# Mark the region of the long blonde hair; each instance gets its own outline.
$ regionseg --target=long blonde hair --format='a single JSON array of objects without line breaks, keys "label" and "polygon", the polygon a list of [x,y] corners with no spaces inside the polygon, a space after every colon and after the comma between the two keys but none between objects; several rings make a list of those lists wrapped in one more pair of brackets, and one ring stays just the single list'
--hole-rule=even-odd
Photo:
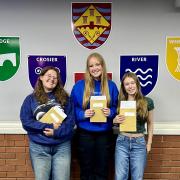
[{"label": "long blonde hair", "polygon": [[147,103],[147,102],[141,91],[141,87],[138,77],[136,76],[137,75],[131,72],[127,72],[129,73],[125,73],[122,79],[120,89],[119,97],[118,112],[120,108],[120,101],[128,100],[128,94],[125,89],[124,85],[124,81],[127,77],[131,78],[135,81],[137,89],[137,91],[135,95],[136,104],[137,108],[137,114],[144,119],[147,119],[148,114]]},{"label": "long blonde hair", "polygon": [[105,62],[102,56],[98,53],[93,53],[89,55],[86,62],[86,66],[85,79],[85,88],[83,98],[83,107],[84,109],[87,108],[88,103],[91,95],[94,91],[94,80],[89,71],[89,62],[92,57],[94,57],[98,60],[102,67],[103,71],[102,70],[101,81],[101,91],[102,95],[105,95],[107,100],[107,104],[109,107],[110,101],[110,97],[109,93],[108,80],[107,72]]}]

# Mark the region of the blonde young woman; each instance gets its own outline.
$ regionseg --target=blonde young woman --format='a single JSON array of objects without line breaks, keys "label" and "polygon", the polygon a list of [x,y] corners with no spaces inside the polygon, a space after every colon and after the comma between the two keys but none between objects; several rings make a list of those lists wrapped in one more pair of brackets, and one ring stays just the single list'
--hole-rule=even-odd
[{"label": "blonde young woman", "polygon": [[[108,79],[107,75],[106,66],[103,57],[97,53],[93,53],[88,56],[86,66],[85,79],[77,82],[73,87],[71,95],[74,101],[77,128],[78,144],[78,154],[80,165],[80,172],[81,180],[106,180],[108,177],[108,168],[109,150],[112,139],[112,130],[113,118],[115,117],[116,113],[118,94],[118,90],[114,82]],[[99,123],[90,122],[90,118],[94,115],[94,110],[90,109],[89,100],[92,95],[94,96],[105,95],[107,100],[107,108],[103,108],[102,110],[104,114],[107,118],[107,122],[103,123]]]},{"label": "blonde young woman", "polygon": [[[136,101],[137,111],[137,132],[124,132],[119,134],[116,142],[115,155],[115,180],[127,180],[129,170],[131,175],[131,180],[143,180],[144,169],[146,164],[146,158],[147,154],[151,149],[152,140],[153,134],[153,114],[154,104],[152,99],[143,96],[141,92],[140,82],[135,74],[130,72],[123,75],[120,91],[119,97],[119,101],[129,101],[131,100]],[[125,117],[121,115],[117,115],[113,121],[116,124],[120,124],[125,121]],[[147,123],[147,144],[144,136],[145,128],[145,123]],[[118,107],[120,109],[120,102]]]}]

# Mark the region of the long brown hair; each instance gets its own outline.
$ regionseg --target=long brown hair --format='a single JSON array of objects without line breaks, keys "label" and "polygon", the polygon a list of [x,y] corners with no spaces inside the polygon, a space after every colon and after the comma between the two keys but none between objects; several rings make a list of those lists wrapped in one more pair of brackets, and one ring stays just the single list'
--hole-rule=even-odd
[{"label": "long brown hair", "polygon": [[61,105],[62,106],[63,106],[67,103],[68,95],[68,94],[64,89],[62,85],[62,84],[59,71],[56,67],[51,66],[47,66],[43,68],[37,80],[35,87],[34,92],[33,91],[35,98],[36,96],[37,101],[41,103],[39,104],[43,104],[48,102],[48,96],[43,87],[42,80],[41,82],[40,77],[45,75],[45,73],[49,70],[54,70],[56,72],[57,76],[57,84],[55,88],[54,88],[52,92],[53,92],[56,99]]},{"label": "long brown hair", "polygon": [[135,99],[137,104],[136,103],[137,109],[137,114],[144,119],[147,119],[148,114],[147,103],[147,102],[141,91],[141,87],[140,82],[138,78],[135,73],[130,72],[126,72],[128,73],[125,73],[122,79],[120,88],[118,109],[119,112],[120,105],[120,101],[123,101],[128,100],[128,94],[125,89],[124,85],[124,81],[127,77],[131,78],[135,81],[137,89],[137,91],[135,95]]},{"label": "long brown hair", "polygon": [[110,103],[110,99],[108,83],[108,78],[107,74],[106,65],[104,60],[102,56],[98,53],[93,53],[89,55],[86,62],[86,66],[85,79],[85,88],[83,98],[83,106],[84,110],[86,108],[89,101],[90,94],[94,92],[94,80],[89,71],[89,60],[93,57],[94,57],[98,60],[102,67],[103,71],[101,77],[101,93],[106,96],[107,101],[107,105],[111,104]]}]

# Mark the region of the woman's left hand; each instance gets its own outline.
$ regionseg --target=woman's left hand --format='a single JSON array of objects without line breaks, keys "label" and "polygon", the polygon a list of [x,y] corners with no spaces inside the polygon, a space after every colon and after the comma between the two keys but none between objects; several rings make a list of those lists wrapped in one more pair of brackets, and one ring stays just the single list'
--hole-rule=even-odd
[{"label": "woman's left hand", "polygon": [[105,116],[108,117],[110,114],[110,109],[108,108],[102,108],[102,110]]},{"label": "woman's left hand", "polygon": [[58,123],[54,122],[53,124],[53,128],[56,129],[58,129],[61,125],[61,123]]},{"label": "woman's left hand", "polygon": [[44,128],[46,129],[42,132],[47,136],[53,136],[54,134],[54,129],[48,128]]},{"label": "woman's left hand", "polygon": [[151,150],[151,144],[147,144],[146,146],[147,152],[148,154]]}]

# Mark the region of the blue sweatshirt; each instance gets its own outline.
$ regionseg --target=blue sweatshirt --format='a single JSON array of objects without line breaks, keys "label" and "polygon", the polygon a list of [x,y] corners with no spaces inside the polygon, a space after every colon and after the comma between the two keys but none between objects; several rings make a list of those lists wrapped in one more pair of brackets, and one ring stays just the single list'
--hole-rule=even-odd
[{"label": "blue sweatshirt", "polygon": [[[108,118],[107,116],[107,122],[105,123],[95,123],[90,122],[90,118],[85,118],[85,109],[83,109],[83,97],[85,86],[85,81],[83,80],[79,80],[74,86],[71,93],[71,96],[74,102],[75,113],[76,117],[76,121],[77,127],[88,131],[99,132],[107,131],[112,129],[113,119],[115,117],[116,113],[118,98],[118,90],[116,85],[113,81],[109,80],[108,81],[109,91],[110,97],[111,99],[109,109],[110,107],[110,114]],[[95,79],[94,83],[95,87],[94,88],[94,94],[92,95],[101,95],[101,81],[96,81]],[[88,103],[87,109],[89,109],[90,108],[90,104]]]},{"label": "blue sweatshirt", "polygon": [[42,116],[44,114],[52,107],[56,105],[60,106],[60,104],[56,101],[54,96],[53,93],[48,93],[49,100],[48,103],[44,104],[39,104],[33,94],[28,95],[25,99],[21,107],[20,116],[20,118],[22,122],[23,127],[27,132],[30,140],[35,142],[39,144],[48,145],[56,145],[62,143],[71,139],[75,122],[74,123],[75,118],[74,113],[74,107],[72,102],[69,97],[68,103],[67,103],[64,109],[64,112],[67,116],[58,129],[54,129],[54,135],[52,136],[47,136],[42,132],[46,129],[44,128],[49,128],[53,129],[53,124],[49,124],[40,122],[39,120]]}]

